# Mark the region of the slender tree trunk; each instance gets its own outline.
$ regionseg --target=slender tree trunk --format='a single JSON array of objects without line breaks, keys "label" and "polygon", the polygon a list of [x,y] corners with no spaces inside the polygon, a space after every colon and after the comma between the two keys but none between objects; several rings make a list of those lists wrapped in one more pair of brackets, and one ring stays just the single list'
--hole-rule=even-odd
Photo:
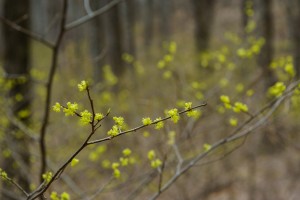
[{"label": "slender tree trunk", "polygon": [[246,13],[246,10],[245,10],[247,6],[247,2],[249,2],[249,0],[242,0],[241,5],[241,13],[242,19],[241,17],[242,21],[242,27],[246,27],[248,23],[249,19],[249,17]]},{"label": "slender tree trunk", "polygon": [[[29,61],[30,46],[28,37],[21,33],[14,30],[7,26],[3,26],[3,33],[4,39],[3,43],[4,49],[4,69],[8,80],[14,82],[8,92],[8,100],[9,104],[8,108],[14,116],[25,124],[29,122],[30,114],[30,103],[31,99],[30,92]],[[28,175],[30,172],[30,164],[29,141],[25,134],[14,125],[10,124],[7,128],[7,131],[5,137],[2,151],[10,152],[1,163],[1,167],[21,185],[25,190],[29,191],[29,184]],[[20,1],[16,0],[6,0],[3,5],[4,7],[3,11],[6,18],[12,21],[18,22],[18,24],[26,28],[29,26],[29,0],[24,0]],[[11,185],[7,184],[4,184],[4,190],[11,190]],[[11,199],[10,197],[6,196],[0,199]]]},{"label": "slender tree trunk", "polygon": [[250,8],[253,12],[254,6],[253,5],[253,0],[242,0],[241,3],[241,8],[240,6],[241,12],[241,22],[243,30],[243,34],[244,40],[247,36],[247,32],[245,30],[249,22],[251,17],[253,18],[254,13],[254,11],[251,16],[249,13],[247,13]]},{"label": "slender tree trunk", "polygon": [[122,9],[122,22],[123,36],[123,41],[124,51],[134,56],[135,56],[135,20],[136,16],[135,14],[136,8],[135,4],[136,4],[135,0],[131,0],[129,1],[125,1],[121,3]]},{"label": "slender tree trunk", "polygon": [[[102,69],[105,64],[105,59],[107,55],[108,48],[106,40],[105,29],[105,24],[106,14],[104,14],[97,17],[90,22],[89,21],[91,32],[89,36],[90,40],[91,53],[93,61],[94,66],[93,64],[94,78],[95,82],[100,82],[103,78],[102,73]],[[93,0],[95,1],[91,1],[91,6],[92,10],[96,10],[105,5],[106,1],[104,0]]]},{"label": "slender tree trunk", "polygon": [[274,28],[272,14],[272,0],[258,0],[254,3],[258,4],[256,6],[258,13],[258,28],[257,28],[259,36],[263,37],[265,40],[265,44],[262,48],[257,60],[258,64],[262,69],[263,73],[263,77],[265,81],[265,88],[267,89],[276,82],[276,78],[273,72],[270,68],[269,66],[273,58],[274,48],[273,50]]},{"label": "slender tree trunk", "polygon": [[122,41],[122,34],[120,12],[120,5],[118,5],[110,9],[107,13],[107,21],[106,26],[107,30],[108,52],[108,62],[111,66],[114,73],[117,77],[121,77],[125,70],[122,59],[123,48]]},{"label": "slender tree trunk", "polygon": [[292,49],[294,58],[294,64],[296,71],[297,75],[296,73],[297,78],[300,78],[300,31],[300,1],[298,0],[287,0],[285,2],[287,13],[287,22],[289,29],[290,36],[292,45]]},{"label": "slender tree trunk", "polygon": [[195,34],[196,46],[198,53],[206,52],[207,48],[208,50],[211,33],[212,24],[213,22],[215,0],[193,0],[194,15],[195,23]]},{"label": "slender tree trunk", "polygon": [[256,198],[257,188],[256,184],[257,166],[256,161],[257,163],[255,156],[251,153],[248,157],[249,162],[248,167],[247,182],[247,186],[248,200],[255,200]]},{"label": "slender tree trunk", "polygon": [[170,0],[168,1],[160,1],[160,18],[159,22],[160,34],[163,42],[168,41],[166,42],[170,41],[171,30],[171,26],[172,18],[171,13],[172,1]]},{"label": "slender tree trunk", "polygon": [[47,1],[35,0],[30,0],[31,4],[31,30],[45,36],[47,29],[46,25],[50,23],[47,22],[49,21],[48,17],[50,17],[46,14],[44,14],[45,10],[47,10]]},{"label": "slender tree trunk", "polygon": [[154,0],[147,0],[143,6],[144,12],[144,44],[147,48],[148,47],[152,44],[153,40],[154,26]]},{"label": "slender tree trunk", "polygon": [[[0,23],[0,44],[3,44],[3,25],[4,24]],[[3,1],[0,1],[0,15],[3,16]],[[2,58],[3,52],[3,45],[0,45],[0,59],[3,60]]]}]

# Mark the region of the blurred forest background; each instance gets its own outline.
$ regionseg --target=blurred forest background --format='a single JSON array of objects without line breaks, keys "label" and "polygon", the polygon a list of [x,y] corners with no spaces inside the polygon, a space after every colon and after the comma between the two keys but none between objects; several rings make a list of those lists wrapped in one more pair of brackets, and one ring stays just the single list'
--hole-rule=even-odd
[{"label": "blurred forest background", "polygon": [[[89,100],[85,93],[78,93],[77,84],[82,80],[88,80],[96,111],[105,114],[109,108],[110,113],[92,139],[105,138],[113,123],[112,116],[124,116],[127,129],[139,126],[143,117],[164,117],[164,110],[176,107],[180,110],[184,110],[184,102],[193,102],[194,106],[206,102],[207,106],[201,108],[194,119],[183,115],[177,124],[167,121],[161,130],[149,127],[97,144],[87,146],[76,158],[80,161],[76,166],[66,168],[60,177],[44,194],[48,199],[53,191],[59,194],[66,193],[73,199],[218,199],[259,200],[268,199],[297,200],[300,195],[300,159],[299,155],[300,107],[300,1],[296,0],[74,0],[0,0],[0,64],[1,68],[0,167],[29,194],[27,195],[4,178],[0,183],[0,199],[29,199],[30,191],[35,191],[44,180],[42,176],[47,172],[56,172],[82,144],[90,131],[89,127],[81,126],[75,116],[66,117],[51,110],[56,101],[65,106],[69,101],[78,103],[80,110],[89,109]],[[129,166],[120,167],[121,179],[113,176],[112,163],[118,162],[124,148],[130,148],[132,152]],[[152,149],[164,163],[158,170],[150,166],[146,153]]]}]

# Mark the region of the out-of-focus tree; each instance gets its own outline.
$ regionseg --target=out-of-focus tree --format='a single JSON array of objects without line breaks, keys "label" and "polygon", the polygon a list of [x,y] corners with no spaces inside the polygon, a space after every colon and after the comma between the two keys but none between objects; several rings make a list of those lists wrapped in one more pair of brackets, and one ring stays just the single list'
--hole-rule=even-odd
[{"label": "out-of-focus tree", "polygon": [[146,47],[152,44],[153,40],[154,31],[154,1],[152,0],[148,0],[143,3],[142,7],[144,10],[144,44]]},{"label": "out-of-focus tree", "polygon": [[[79,0],[74,0],[70,3],[69,3],[67,16],[68,22],[71,22],[78,19],[83,16],[89,14],[93,8],[93,2],[99,2],[102,0],[97,0],[92,1],[92,0],[87,1]],[[65,42],[63,43],[69,43],[66,41],[72,41],[77,40],[81,41],[82,40],[86,38],[84,37],[88,37],[86,32],[93,32],[88,28],[91,26],[92,20],[87,22],[87,23],[82,25],[82,30],[78,29],[73,30],[68,33],[68,37],[65,38]],[[52,1],[56,4],[56,17],[55,19],[57,23],[59,20],[59,13],[57,13],[58,10],[60,10],[60,7],[58,6],[61,1]],[[77,50],[80,55],[80,44],[83,44],[78,42],[76,52]],[[51,21],[47,23],[51,24]]]},{"label": "out-of-focus tree", "polygon": [[251,22],[251,18],[254,23],[254,15],[253,0],[242,0],[240,6],[241,4],[241,22],[243,30],[242,34],[245,39],[247,36],[247,25],[248,27]]},{"label": "out-of-focus tree", "polygon": [[160,46],[163,42],[167,42],[170,41],[172,21],[172,17],[174,10],[172,12],[174,1],[170,0],[169,1],[151,0],[142,0],[139,4],[143,21],[142,23],[143,29],[143,38],[144,44],[146,48],[151,46],[156,45]]},{"label": "out-of-focus tree", "polygon": [[[2,26],[3,26],[1,22],[0,25],[0,44],[3,44],[3,39]],[[3,16],[3,8],[2,10],[3,6],[3,1],[0,1],[0,15]],[[0,54],[2,57],[3,51],[3,45],[0,45]]]},{"label": "out-of-focus tree", "polygon": [[39,34],[50,41],[54,41],[58,32],[57,24],[59,20],[59,16],[57,10],[59,10],[59,2],[61,1],[54,0],[50,1],[42,0],[30,0],[30,4],[31,6],[30,10],[31,16],[31,31],[32,31]]},{"label": "out-of-focus tree", "polygon": [[274,32],[274,27],[272,15],[272,0],[256,0],[254,5],[257,12],[258,19],[257,20],[257,27],[258,35],[264,38],[265,43],[262,48],[257,60],[258,64],[261,68],[263,73],[263,78],[265,82],[265,86],[266,90],[272,85],[276,82],[276,78],[273,72],[270,67],[270,64],[273,58],[273,54],[274,50],[273,46]]},{"label": "out-of-focus tree", "polygon": [[288,0],[284,2],[286,6],[287,16],[287,23],[289,27],[289,30],[291,41],[293,52],[294,61],[294,65],[296,69],[296,75],[299,79],[300,77],[300,53],[299,55],[300,49],[300,26],[299,28],[300,20],[300,1],[296,0]]},{"label": "out-of-focus tree", "polygon": [[129,1],[125,1],[121,3],[120,2],[121,7],[122,23],[121,23],[123,31],[123,41],[124,51],[125,51],[131,55],[135,56],[136,52],[135,47],[135,33],[136,9],[136,2],[135,0],[131,0]]},{"label": "out-of-focus tree", "polygon": [[[9,26],[3,25],[3,50],[4,48],[3,63],[6,79],[11,82],[11,87],[10,87],[7,95],[9,104],[8,110],[13,118],[16,118],[23,123],[29,123],[30,115],[30,101],[31,103],[29,68],[30,70],[30,59],[29,61],[30,46],[28,37],[21,33],[12,29]],[[5,157],[1,162],[1,167],[9,174],[13,174],[15,179],[17,180],[24,189],[29,190],[29,177],[28,179],[30,168],[29,141],[28,137],[17,127],[12,123],[8,125],[1,151],[1,154]],[[3,3],[3,14],[5,18],[12,21],[25,28],[28,28],[29,24],[29,18],[28,16],[30,8],[29,0],[24,0],[20,1],[16,0],[5,0]],[[4,187],[1,199],[13,199],[4,192],[12,186],[4,182]],[[4,155],[3,152],[7,152]]]},{"label": "out-of-focus tree", "polygon": [[159,6],[160,10],[159,17],[160,18],[159,23],[160,21],[159,27],[162,40],[163,41],[169,41],[170,39],[171,29],[172,17],[171,13],[172,5],[172,1],[159,1]]},{"label": "out-of-focus tree", "polygon": [[[134,33],[134,21],[135,17],[133,13],[134,11],[134,2],[129,2],[122,2],[112,8],[104,14],[95,18],[92,22],[91,27],[92,36],[91,40],[91,44],[92,56],[95,61],[94,72],[94,78],[96,82],[101,81],[103,72],[102,69],[105,64],[109,64],[111,67],[115,75],[119,77],[123,74],[125,70],[125,66],[121,56],[125,52],[133,55],[135,54]],[[105,0],[96,1],[91,1],[91,9],[94,10],[98,9],[106,5],[109,2]]]},{"label": "out-of-focus tree", "polygon": [[31,26],[32,30],[41,34],[45,34],[47,32],[47,28],[46,25],[48,24],[49,20],[49,14],[48,16],[45,12],[46,9],[47,11],[48,4],[52,2],[36,0],[30,0],[31,4]]},{"label": "out-of-focus tree", "polygon": [[195,39],[197,51],[200,53],[204,52],[208,49],[212,28],[214,12],[214,8],[215,2],[214,0],[193,0],[194,15],[195,25]]},{"label": "out-of-focus tree", "polygon": [[[102,68],[105,64],[105,56],[107,53],[107,45],[105,31],[105,22],[106,14],[102,14],[104,15],[98,16],[90,22],[89,21],[91,33],[90,42],[90,47],[93,61],[94,65],[93,67],[94,75],[93,79],[97,82],[101,81],[103,77],[102,74]],[[105,4],[105,0],[93,0],[90,5],[92,10],[94,10],[98,9]]]},{"label": "out-of-focus tree", "polygon": [[249,21],[249,14],[247,14],[247,10],[245,9],[247,9],[247,5],[249,2],[249,0],[242,0],[241,3],[241,9],[242,13],[241,11],[242,21],[242,26],[245,27],[246,27]]},{"label": "out-of-focus tree", "polygon": [[123,65],[124,64],[122,58],[123,49],[122,44],[122,34],[123,34],[121,26],[121,22],[122,22],[120,14],[120,5],[116,5],[107,12],[107,16],[106,25],[105,23],[107,38],[106,36],[107,42],[107,51],[108,63],[112,68],[113,72],[119,77],[124,73],[125,69]]}]

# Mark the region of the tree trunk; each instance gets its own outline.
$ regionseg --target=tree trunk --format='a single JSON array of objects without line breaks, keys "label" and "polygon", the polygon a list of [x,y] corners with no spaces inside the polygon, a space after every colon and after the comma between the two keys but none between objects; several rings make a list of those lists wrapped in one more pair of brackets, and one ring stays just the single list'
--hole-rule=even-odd
[{"label": "tree trunk", "polygon": [[258,64],[262,69],[263,73],[263,77],[265,81],[265,88],[267,89],[277,81],[273,72],[269,67],[271,62],[273,58],[273,48],[274,28],[272,16],[272,0],[258,0],[255,2],[258,5],[256,6],[258,14],[258,18],[257,22],[258,24],[257,28],[258,32],[258,35],[264,38],[265,39],[265,43],[261,50],[261,52],[258,56],[257,60]]},{"label": "tree trunk", "polygon": [[[30,117],[30,103],[31,99],[30,92],[29,61],[30,54],[29,39],[25,35],[12,29],[7,26],[3,26],[3,35],[4,39],[3,43],[4,49],[4,68],[7,78],[13,83],[8,92],[8,98],[9,106],[7,107],[14,116],[27,125]],[[1,167],[21,185],[25,190],[29,191],[29,182],[30,164],[29,141],[25,134],[14,125],[10,124],[7,128],[4,140],[3,148],[1,152],[6,151],[12,152],[6,156],[2,162]],[[16,0],[6,0],[4,3],[4,17],[12,21],[16,22],[23,27],[28,28],[29,24],[29,0],[24,0],[20,1]],[[4,184],[3,189],[6,191],[12,191],[11,184]],[[11,199],[11,198],[2,194],[4,199]]]},{"label": "tree trunk", "polygon": [[242,21],[242,26],[245,27],[246,27],[249,21],[249,17],[246,13],[246,10],[245,10],[247,6],[247,2],[250,0],[242,0],[241,5],[241,13],[242,19],[241,17]]},{"label": "tree trunk", "polygon": [[135,56],[135,29],[135,17],[136,19],[135,12],[136,11],[135,4],[136,4],[135,0],[128,0],[130,1],[125,1],[121,3],[122,9],[122,21],[123,37],[123,41],[124,51],[125,51],[131,55]]},{"label": "tree trunk", "polygon": [[243,34],[244,40],[247,36],[247,32],[245,30],[250,20],[250,18],[254,16],[253,15],[255,13],[250,13],[252,14],[251,16],[249,15],[251,14],[247,13],[248,9],[252,8],[251,9],[253,10],[254,9],[253,6],[253,1],[251,0],[242,0],[241,5],[241,21],[243,30]]},{"label": "tree trunk", "polygon": [[213,21],[215,0],[193,0],[194,13],[195,25],[195,34],[196,46],[198,53],[206,52],[204,51],[208,50],[211,33],[212,23]]},{"label": "tree trunk", "polygon": [[[3,44],[3,30],[2,32],[3,27],[3,23],[0,23],[0,44]],[[0,15],[3,16],[3,1],[0,1]],[[3,45],[0,45],[0,59],[3,60],[2,58],[3,52]]]},{"label": "tree trunk", "polygon": [[170,41],[171,29],[172,15],[171,17],[172,11],[171,13],[172,5],[172,1],[159,1],[160,7],[160,16],[159,25],[160,33],[162,40],[162,42],[168,42]]},{"label": "tree trunk", "polygon": [[108,50],[108,62],[111,66],[114,73],[117,77],[121,77],[125,70],[123,66],[122,56],[123,50],[122,39],[123,33],[121,27],[120,10],[120,5],[117,5],[109,10],[107,13],[107,20],[105,26],[107,29],[107,36],[108,46],[107,44]]},{"label": "tree trunk", "polygon": [[[106,13],[104,14],[99,16],[94,19],[90,22],[90,29],[91,29],[89,37],[90,39],[90,46],[93,63],[93,67],[94,75],[93,79],[97,82],[101,81],[103,80],[102,71],[103,67],[105,64],[105,59],[107,55],[108,48],[106,40],[105,29],[105,25]],[[96,10],[105,5],[107,1],[103,0],[93,0],[95,1],[91,1],[91,6],[92,10]]]},{"label": "tree trunk", "polygon": [[154,26],[154,0],[147,0],[143,6],[144,12],[144,44],[147,48],[148,47],[152,44],[153,40]]},{"label": "tree trunk", "polygon": [[300,20],[300,1],[298,0],[288,0],[284,3],[286,4],[287,16],[287,22],[289,29],[290,36],[292,45],[292,49],[294,58],[294,64],[296,71],[297,75],[296,73],[297,78],[300,78],[300,53],[299,55],[300,49],[300,26],[299,28]]},{"label": "tree trunk", "polygon": [[48,17],[50,17],[46,14],[44,14],[45,10],[47,10],[47,1],[35,0],[30,0],[31,4],[31,30],[38,33],[42,35],[45,35],[47,30],[46,31],[47,27],[46,27],[49,21]]}]

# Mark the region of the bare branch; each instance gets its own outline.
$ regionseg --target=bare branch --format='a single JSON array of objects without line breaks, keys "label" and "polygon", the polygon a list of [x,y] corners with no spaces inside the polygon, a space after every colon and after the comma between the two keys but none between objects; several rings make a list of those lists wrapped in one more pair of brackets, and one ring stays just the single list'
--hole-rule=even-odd
[{"label": "bare branch", "polygon": [[13,29],[22,33],[28,36],[33,39],[42,43],[50,48],[53,48],[54,46],[55,45],[43,38],[42,36],[35,33],[25,28],[24,28],[16,23],[7,19],[2,16],[0,16],[0,20],[7,25]]},{"label": "bare branch", "polygon": [[180,152],[179,151],[178,146],[175,144],[172,145],[175,152],[175,154],[178,160],[177,169],[176,167],[176,172],[177,174],[180,170],[183,163],[183,159]]},{"label": "bare branch", "polygon": [[136,198],[142,191],[142,190],[146,188],[147,184],[148,186],[150,182],[151,184],[151,181],[155,178],[157,174],[157,170],[152,170],[152,172],[151,172],[146,176],[144,176],[144,178],[138,186],[130,193],[126,199],[128,200],[132,200]]},{"label": "bare branch", "polygon": [[46,151],[45,141],[46,129],[48,125],[48,121],[50,113],[50,104],[52,92],[53,81],[55,73],[57,67],[58,55],[58,51],[61,45],[62,39],[64,35],[65,31],[64,26],[65,28],[66,21],[68,2],[69,1],[65,0],[63,2],[63,6],[61,19],[59,33],[57,39],[53,48],[52,60],[51,61],[51,66],[46,86],[46,101],[44,109],[44,116],[40,133],[40,140],[41,160],[41,167],[40,174],[41,182],[43,181],[42,179],[42,175],[46,170],[47,163],[46,156],[47,156]]},{"label": "bare branch", "polygon": [[[272,101],[256,113],[255,115],[251,116],[251,121],[258,118],[258,116],[263,115],[257,122],[252,125],[247,127],[247,124],[251,122],[243,124],[243,127],[239,127],[238,130],[240,131],[234,133],[227,137],[220,140],[214,144],[213,144],[209,150],[198,155],[188,162],[179,172],[174,174],[175,175],[171,178],[170,178],[168,182],[164,184],[160,191],[153,195],[150,199],[157,199],[160,195],[161,193],[165,191],[180,177],[188,171],[191,167],[195,166],[198,162],[204,158],[209,154],[218,148],[228,143],[232,142],[241,138],[246,137],[250,134],[255,130],[265,124],[266,122],[282,103],[284,100],[291,96],[293,92],[298,86],[298,85],[300,81],[296,81],[288,87],[285,93],[280,97]],[[267,110],[269,110],[266,114],[262,114]]]},{"label": "bare branch", "polygon": [[102,193],[105,188],[111,183],[114,178],[112,175],[109,180],[103,185],[91,196],[86,199],[88,200],[92,200],[96,198],[100,193]]},{"label": "bare branch", "polygon": [[111,9],[111,8],[115,6],[123,0],[112,0],[112,1],[106,4],[106,5],[99,9],[91,13],[72,22],[67,24],[65,27],[66,30],[70,30],[79,26],[96,17],[106,12]]},{"label": "bare branch", "polygon": [[[136,127],[135,128],[120,132],[118,135],[114,136],[115,137],[110,136],[100,139],[91,141],[87,143],[89,145],[97,143],[99,143],[110,140],[114,138],[128,133],[135,132],[147,126],[155,124],[160,122],[165,121],[171,118],[171,116],[167,117],[166,117],[151,123],[152,124],[147,125],[143,125]],[[207,104],[208,103],[205,103],[198,105],[186,110],[179,112],[177,113],[180,115],[195,109],[206,106]]]},{"label": "bare branch", "polygon": [[31,139],[35,141],[38,141],[39,137],[38,138],[38,133],[35,132],[23,123],[23,122],[13,115],[11,111],[8,110],[6,111],[7,115],[6,115],[12,124],[17,127],[26,135]]},{"label": "bare branch", "polygon": [[24,196],[23,198],[18,195],[15,194],[17,193],[9,191],[4,189],[5,188],[0,188],[0,192],[1,192],[3,198],[5,198],[5,197],[10,199],[13,200],[24,200]]},{"label": "bare branch", "polygon": [[11,178],[7,176],[7,175],[0,167],[0,178],[1,178],[15,186],[27,197],[30,195],[16,182]]},{"label": "bare branch", "polygon": [[[32,200],[37,198],[43,194],[50,186],[53,182],[59,178],[66,168],[79,153],[87,146],[91,144],[99,143],[98,141],[94,142],[89,142],[90,139],[95,132],[96,130],[95,128],[97,124],[93,124],[94,120],[95,114],[93,117],[93,121],[91,124],[92,129],[90,133],[81,146],[76,151],[55,173],[49,182],[44,186],[43,186],[41,190],[33,192],[29,197],[29,200]],[[202,107],[206,105],[206,103],[205,103],[203,104],[202,104],[180,112],[177,114],[183,114],[197,108]],[[147,126],[148,125],[144,125],[133,129],[119,133],[117,136],[119,136],[126,133],[132,132]],[[87,86],[87,92],[93,113],[94,113],[94,111],[93,100],[92,100],[89,92],[89,88]],[[159,122],[164,121],[171,118],[172,117],[166,117],[162,119],[154,122],[151,124],[155,124]],[[105,139],[100,140],[103,141],[101,142],[111,139],[110,137],[106,137],[110,139],[103,140]],[[106,117],[109,113],[108,111]]]},{"label": "bare branch", "polygon": [[159,174],[158,190],[158,194],[159,192],[160,194],[162,185],[163,179],[163,173],[165,168],[166,160],[166,155],[165,157],[162,164],[161,168],[158,168]]},{"label": "bare branch", "polygon": [[89,16],[91,16],[93,12],[90,5],[90,0],[84,0],[84,6],[85,10]]},{"label": "bare branch", "polygon": [[[65,174],[64,175],[63,177],[62,175],[62,181],[64,181],[69,187],[73,192],[79,196],[82,196],[83,194],[83,190],[82,192],[80,188],[71,177]],[[48,158],[48,163],[49,167],[51,170],[52,171],[56,170],[54,169],[54,165]]]}]

